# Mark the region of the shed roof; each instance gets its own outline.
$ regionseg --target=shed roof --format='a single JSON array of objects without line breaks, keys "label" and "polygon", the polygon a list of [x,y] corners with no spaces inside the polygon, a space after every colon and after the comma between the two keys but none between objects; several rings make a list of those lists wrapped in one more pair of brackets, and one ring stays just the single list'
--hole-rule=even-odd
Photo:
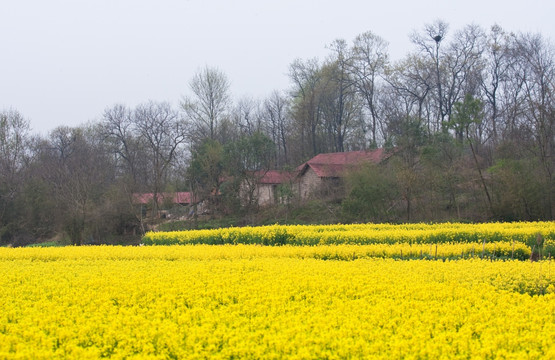
[{"label": "shed roof", "polygon": [[278,170],[269,170],[267,171],[259,171],[255,172],[255,176],[260,177],[257,183],[264,184],[280,184],[288,182],[294,177],[294,173],[286,171]]},{"label": "shed roof", "polygon": [[378,164],[387,157],[387,154],[383,148],[372,150],[367,150],[346,152],[328,153],[319,154],[301,165],[297,167],[297,171],[302,174],[310,167],[320,177],[341,177],[343,172],[349,168],[368,162]]}]

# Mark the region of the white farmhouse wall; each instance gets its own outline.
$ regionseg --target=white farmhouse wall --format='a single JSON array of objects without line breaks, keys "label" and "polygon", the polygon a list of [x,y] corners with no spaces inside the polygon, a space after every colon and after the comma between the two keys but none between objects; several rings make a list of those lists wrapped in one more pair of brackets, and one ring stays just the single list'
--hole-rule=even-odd
[{"label": "white farmhouse wall", "polygon": [[273,204],[274,203],[275,195],[274,196],[275,185],[271,184],[258,184],[257,186],[257,190],[258,204],[262,206],[269,205]]}]

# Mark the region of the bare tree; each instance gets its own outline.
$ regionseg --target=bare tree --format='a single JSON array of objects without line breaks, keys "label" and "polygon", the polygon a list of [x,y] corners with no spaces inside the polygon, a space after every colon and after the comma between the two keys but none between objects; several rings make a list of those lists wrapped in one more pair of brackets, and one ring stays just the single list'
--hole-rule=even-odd
[{"label": "bare tree", "polygon": [[541,35],[523,34],[516,38],[516,49],[526,77],[523,89],[523,104],[525,111],[522,112],[525,127],[529,132],[534,140],[534,145],[529,149],[540,164],[545,179],[544,184],[547,216],[552,219],[555,214],[555,183],[554,179],[555,165],[555,58],[555,51],[552,45],[548,44]]},{"label": "bare tree", "polygon": [[134,112],[134,120],[136,124],[138,134],[142,141],[147,158],[143,159],[150,167],[149,187],[153,193],[153,213],[155,216],[158,212],[158,206],[159,194],[163,191],[163,187],[170,168],[172,163],[179,154],[186,139],[187,134],[185,123],[177,111],[174,110],[169,103],[164,102],[160,103],[150,101],[150,102],[137,106]]},{"label": "bare tree", "polygon": [[83,128],[71,128],[62,126],[57,128],[50,133],[49,139],[42,144],[39,156],[39,163],[43,171],[39,172],[49,186],[51,193],[55,200],[56,207],[51,210],[51,214],[57,214],[62,227],[71,238],[73,244],[81,245],[92,235],[94,222],[92,216],[95,211],[99,206],[108,187],[113,181],[113,173],[111,163],[106,153],[102,148],[102,142],[96,140],[92,134],[92,130]]},{"label": "bare tree", "polygon": [[[319,92],[319,88],[322,77],[320,62],[316,59],[312,59],[305,61],[298,59],[289,66],[289,76],[293,83],[293,98],[292,115],[297,127],[298,131],[299,160],[304,160],[308,156],[313,156],[320,152],[318,145],[318,130],[321,124],[321,118]],[[309,145],[309,149],[304,148],[307,141]]]},{"label": "bare tree", "polygon": [[427,111],[426,103],[430,91],[435,87],[434,83],[435,79],[434,71],[429,59],[413,54],[409,54],[406,58],[398,62],[390,68],[386,80],[390,86],[394,89],[394,93],[398,96],[406,99],[403,101],[407,118],[413,116],[426,121],[426,127],[428,134],[439,131],[440,129],[434,120],[430,111]]},{"label": "bare tree", "polygon": [[248,97],[246,97],[239,100],[232,112],[231,116],[232,122],[238,131],[240,136],[245,135],[251,135],[262,130],[262,121],[260,113],[260,104],[258,101]]},{"label": "bare tree", "polygon": [[189,84],[192,96],[183,98],[181,105],[192,125],[192,137],[194,142],[207,138],[215,140],[218,134],[219,123],[226,114],[230,105],[229,82],[224,73],[217,69],[206,67],[196,73]]},{"label": "bare tree", "polygon": [[[481,57],[483,50],[485,37],[482,29],[476,25],[468,25],[454,34],[453,39],[446,47],[441,46],[447,33],[448,24],[438,20],[432,24],[425,25],[424,33],[414,33],[411,38],[421,52],[426,54],[435,63],[436,77],[436,89],[437,113],[436,117],[439,124],[445,129],[447,124],[450,120],[453,106],[456,102],[463,100],[466,94],[478,95],[480,82],[481,66]],[[457,137],[462,138],[462,134],[456,134]]]},{"label": "bare tree", "polygon": [[29,122],[16,110],[0,111],[0,231],[5,224],[5,218],[6,212],[15,199],[21,186],[22,182],[21,174],[26,165],[29,149],[30,131]]},{"label": "bare tree", "polygon": [[[443,112],[447,117],[447,121],[450,121],[454,104],[463,101],[466,95],[479,96],[480,76],[482,72],[482,54],[484,47],[485,36],[483,31],[478,25],[467,25],[463,29],[456,32],[453,39],[445,55],[445,87],[443,103]],[[464,134],[458,133],[457,137],[462,138]]]},{"label": "bare tree", "polygon": [[369,112],[370,118],[371,143],[376,147],[378,142],[378,131],[379,113],[376,94],[378,89],[378,83],[379,77],[383,76],[389,61],[388,48],[388,43],[382,38],[369,31],[359,35],[355,38],[353,46],[353,59],[351,72],[354,78],[356,87],[358,93],[364,100],[365,105]]},{"label": "bare tree", "polygon": [[500,114],[503,110],[501,106],[500,93],[503,89],[503,85],[507,80],[510,64],[510,59],[508,39],[502,28],[497,25],[493,25],[488,36],[486,45],[484,50],[485,60],[484,72],[481,78],[481,85],[485,98],[486,110],[488,114],[486,120],[490,128],[492,140],[495,144],[499,139],[499,120]]},{"label": "bare tree", "polygon": [[350,71],[353,61],[353,54],[346,41],[339,39],[332,42],[329,47],[332,53],[324,69],[324,74],[326,78],[325,87],[323,93],[325,94],[324,111],[324,118],[330,143],[333,143],[332,151],[341,152],[345,151],[345,139],[354,116],[359,115],[355,98],[355,81],[351,75]]},{"label": "bare tree", "polygon": [[436,73],[437,105],[437,118],[439,123],[443,123],[444,120],[447,113],[444,109],[443,100],[444,97],[442,85],[442,79],[440,67],[442,61],[440,51],[440,47],[448,32],[448,24],[439,19],[433,22],[435,23],[425,25],[423,33],[414,32],[410,37],[412,42],[417,45],[418,50],[428,55],[435,65]]},{"label": "bare tree", "polygon": [[279,168],[289,163],[288,150],[289,152],[288,143],[290,127],[289,108],[290,104],[288,99],[277,91],[275,91],[264,101],[263,108],[263,117],[265,117],[266,131],[276,145],[277,149],[275,153],[275,163]]},{"label": "bare tree", "polygon": [[109,149],[113,152],[119,167],[122,169],[121,175],[125,177],[129,176],[132,180],[134,187],[139,185],[141,178],[141,158],[145,154],[141,154],[142,148],[138,137],[136,125],[133,118],[133,111],[124,105],[118,104],[110,108],[105,109],[101,123],[101,131],[104,136],[104,139]]}]

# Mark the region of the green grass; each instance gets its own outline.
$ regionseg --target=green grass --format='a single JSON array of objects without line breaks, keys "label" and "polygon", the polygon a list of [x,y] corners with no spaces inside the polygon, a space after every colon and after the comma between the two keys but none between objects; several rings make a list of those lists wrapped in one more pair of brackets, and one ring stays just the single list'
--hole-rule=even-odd
[{"label": "green grass", "polygon": [[47,241],[47,242],[31,244],[30,244],[25,247],[58,247],[65,246],[65,244],[63,244],[57,241]]}]

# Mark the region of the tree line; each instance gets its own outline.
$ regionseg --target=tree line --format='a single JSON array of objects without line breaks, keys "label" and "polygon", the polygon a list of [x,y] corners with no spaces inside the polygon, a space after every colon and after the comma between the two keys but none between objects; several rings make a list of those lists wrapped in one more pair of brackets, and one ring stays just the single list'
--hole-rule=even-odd
[{"label": "tree line", "polygon": [[413,46],[401,60],[390,60],[387,40],[371,32],[362,33],[350,42],[340,38],[327,45],[327,58],[295,59],[289,66],[290,89],[275,92],[263,99],[244,98],[233,101],[228,77],[216,68],[206,67],[198,71],[189,82],[188,91],[177,108],[165,102],[148,101],[133,108],[120,103],[107,108],[97,121],[78,127],[57,127],[44,138],[33,134],[28,121],[15,109],[0,112],[0,238],[2,243],[25,243],[63,233],[76,244],[94,241],[107,242],[118,236],[144,230],[143,216],[133,204],[133,193],[150,192],[156,197],[166,191],[192,191],[200,198],[212,198],[213,213],[256,212],[254,193],[241,191],[239,183],[248,183],[255,170],[292,169],[317,154],[384,147],[395,154],[377,169],[371,164],[347,175],[342,210],[345,221],[533,220],[554,219],[555,69],[553,45],[540,34],[506,32],[497,24],[486,30],[474,24],[450,32],[448,24],[438,20],[409,35]]}]

